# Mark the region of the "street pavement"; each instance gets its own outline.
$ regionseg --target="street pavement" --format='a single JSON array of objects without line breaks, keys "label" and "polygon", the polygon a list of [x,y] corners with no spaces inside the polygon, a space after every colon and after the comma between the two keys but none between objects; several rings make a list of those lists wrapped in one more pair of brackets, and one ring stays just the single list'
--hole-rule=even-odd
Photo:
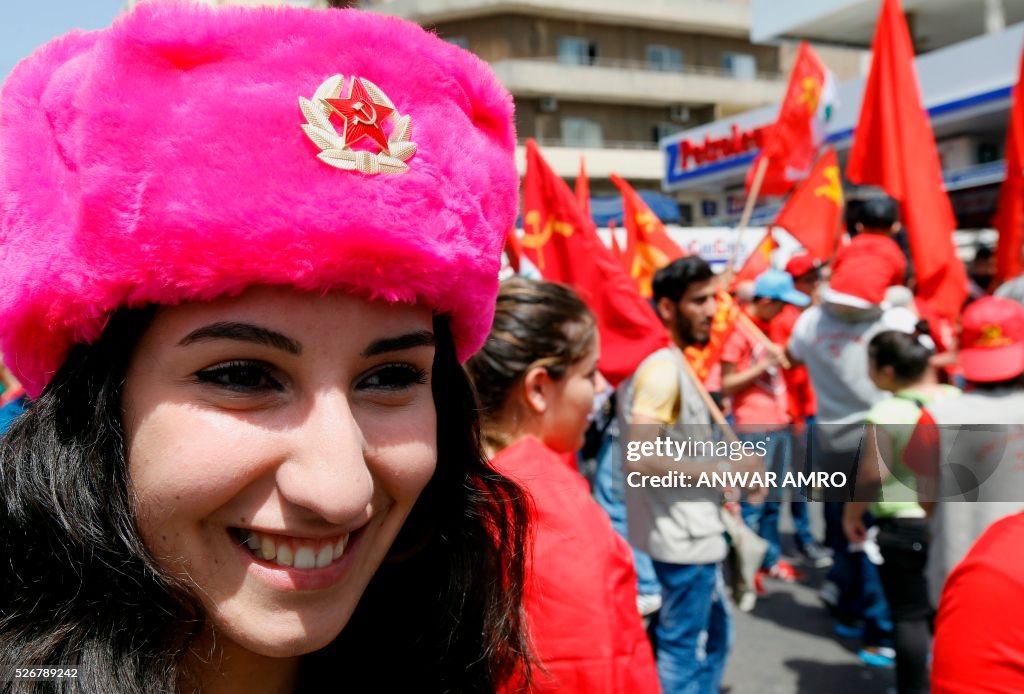
[{"label": "street pavement", "polygon": [[[772,579],[767,580],[768,595],[759,599],[752,613],[744,613],[732,606],[734,621],[734,641],[723,683],[723,691],[732,694],[885,694],[895,691],[894,670],[866,667],[858,658],[859,640],[840,639],[833,634],[832,622],[816,592],[828,569],[814,569],[801,565],[790,535],[792,529],[787,503],[782,511],[783,549],[785,557],[808,575],[802,583],[788,584]],[[823,536],[820,504],[813,504],[811,512],[817,538]]]}]

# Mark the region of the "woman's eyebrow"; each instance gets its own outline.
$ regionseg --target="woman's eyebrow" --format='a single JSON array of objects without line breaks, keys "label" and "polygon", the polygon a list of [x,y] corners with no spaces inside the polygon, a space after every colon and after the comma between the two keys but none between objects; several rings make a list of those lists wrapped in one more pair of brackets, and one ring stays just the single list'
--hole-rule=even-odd
[{"label": "woman's eyebrow", "polygon": [[179,345],[184,346],[197,342],[211,340],[226,339],[243,341],[271,347],[295,355],[301,354],[302,350],[301,343],[275,331],[252,324],[237,322],[218,322],[197,329],[191,332],[180,341]]},{"label": "woman's eyebrow", "polygon": [[423,346],[436,346],[435,336],[431,331],[423,330],[395,337],[382,338],[371,343],[362,353],[362,357],[370,357],[388,352],[397,351]]}]

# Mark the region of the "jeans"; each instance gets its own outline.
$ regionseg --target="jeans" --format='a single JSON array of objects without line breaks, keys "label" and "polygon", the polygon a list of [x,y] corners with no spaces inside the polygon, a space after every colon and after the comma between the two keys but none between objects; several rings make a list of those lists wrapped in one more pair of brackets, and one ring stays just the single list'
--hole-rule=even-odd
[{"label": "jeans", "polygon": [[663,587],[663,603],[656,629],[658,675],[664,694],[718,694],[732,640],[731,620],[726,602],[724,583],[719,564],[678,565],[654,561],[653,566]]},{"label": "jeans", "polygon": [[745,501],[741,501],[741,513],[745,523],[767,541],[768,547],[761,567],[768,570],[777,563],[781,554],[779,530],[779,520],[782,503],[779,499],[784,477],[789,467],[792,448],[792,436],[788,428],[774,431],[759,433],[746,433],[738,435],[741,440],[755,442],[764,441],[766,450],[765,463],[765,471],[776,473],[776,486],[769,488],[768,500],[759,504],[752,504]]},{"label": "jeans", "polygon": [[864,552],[850,552],[842,526],[843,502],[825,501],[826,540],[833,551],[833,566],[825,579],[837,585],[839,596],[836,612],[837,618],[848,623],[863,619],[865,628],[864,643],[869,646],[888,644],[892,635],[892,622],[878,567],[870,561]]},{"label": "jeans", "polygon": [[[618,422],[613,422],[605,432],[596,460],[595,480],[593,494],[595,499],[608,515],[615,530],[628,542],[627,513],[624,500],[624,488],[625,480],[622,462],[622,451],[619,439]],[[638,580],[638,594],[643,595],[660,594],[661,587],[652,565],[652,560],[646,553],[633,549],[634,563]]]},{"label": "jeans", "polygon": [[[810,507],[803,491],[791,490],[790,510],[794,528],[795,539],[798,546],[802,548],[815,543],[815,539],[811,528]],[[816,419],[813,415],[806,418],[805,425],[806,430],[803,436],[794,436],[792,443],[792,469],[803,471],[811,432]]]}]

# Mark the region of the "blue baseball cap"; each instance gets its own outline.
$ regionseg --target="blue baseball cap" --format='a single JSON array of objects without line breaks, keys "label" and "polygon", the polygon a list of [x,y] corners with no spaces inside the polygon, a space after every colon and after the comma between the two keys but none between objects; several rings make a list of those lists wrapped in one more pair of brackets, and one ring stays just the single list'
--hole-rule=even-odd
[{"label": "blue baseball cap", "polygon": [[764,272],[757,277],[754,284],[753,293],[754,297],[760,297],[778,300],[801,307],[809,305],[811,301],[809,296],[795,289],[793,278],[789,273],[772,269]]}]

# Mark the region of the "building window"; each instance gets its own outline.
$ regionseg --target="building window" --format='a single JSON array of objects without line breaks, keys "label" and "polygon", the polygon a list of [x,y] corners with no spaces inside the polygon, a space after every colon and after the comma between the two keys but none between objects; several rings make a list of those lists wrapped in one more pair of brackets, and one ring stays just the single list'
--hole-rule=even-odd
[{"label": "building window", "polygon": [[557,41],[557,59],[559,63],[582,65],[590,65],[596,62],[598,51],[597,43],[581,37],[559,37]]},{"label": "building window", "polygon": [[750,54],[727,52],[722,55],[722,68],[738,79],[751,80],[756,78],[757,74],[756,57]]},{"label": "building window", "polygon": [[570,146],[599,148],[603,146],[603,138],[601,124],[591,119],[576,117],[566,117],[561,119],[561,138],[564,145]]},{"label": "building window", "polygon": [[663,45],[649,45],[646,49],[646,61],[649,69],[661,71],[678,72],[682,70],[683,60],[683,55],[681,50]]},{"label": "building window", "polygon": [[469,48],[469,42],[468,37],[464,36],[452,36],[450,37],[445,37],[444,40],[449,43],[459,47],[460,48],[468,50]]},{"label": "building window", "polygon": [[657,123],[652,128],[653,141],[657,143],[664,138],[674,135],[682,131],[683,129],[680,125],[669,123]]}]

